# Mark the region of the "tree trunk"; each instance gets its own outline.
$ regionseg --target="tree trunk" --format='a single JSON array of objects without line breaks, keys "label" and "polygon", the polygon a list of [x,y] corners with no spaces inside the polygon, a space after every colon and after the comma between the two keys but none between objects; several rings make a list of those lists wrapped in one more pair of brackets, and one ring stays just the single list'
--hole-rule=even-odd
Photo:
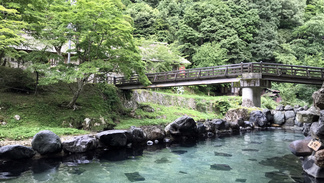
[{"label": "tree trunk", "polygon": [[1,62],[2,64],[2,60],[4,56],[4,51],[1,51],[0,54],[0,65],[2,65]]},{"label": "tree trunk", "polygon": [[38,71],[34,71],[36,72],[36,82],[34,95],[38,94],[37,93],[38,86],[39,80],[39,72]]},{"label": "tree trunk", "polygon": [[72,99],[67,106],[69,108],[73,108],[74,110],[76,109],[76,105],[75,104],[79,96],[82,91],[84,86],[86,83],[87,78],[83,78],[85,79],[78,79],[77,82],[77,89],[74,93],[74,95]]}]

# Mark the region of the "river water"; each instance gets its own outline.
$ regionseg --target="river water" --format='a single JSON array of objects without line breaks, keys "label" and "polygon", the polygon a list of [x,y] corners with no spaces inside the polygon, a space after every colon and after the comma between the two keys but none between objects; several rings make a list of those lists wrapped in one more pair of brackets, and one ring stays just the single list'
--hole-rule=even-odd
[{"label": "river water", "polygon": [[[295,140],[303,139],[303,135],[299,132],[287,132],[280,130],[275,131],[258,131],[227,137],[219,137],[196,142],[196,143],[183,145],[177,144],[166,147],[151,146],[145,149],[138,149],[134,151],[129,150],[109,151],[87,155],[80,155],[61,158],[43,159],[36,161],[22,162],[24,166],[10,162],[0,167],[0,181],[10,183],[17,182],[21,183],[40,182],[60,183],[65,182],[94,183],[125,183],[132,182],[155,183],[218,183],[246,182],[250,183],[277,182],[304,182],[307,178],[302,172],[300,160],[291,153],[288,148],[289,143]],[[3,170],[6,166],[9,170]]]}]

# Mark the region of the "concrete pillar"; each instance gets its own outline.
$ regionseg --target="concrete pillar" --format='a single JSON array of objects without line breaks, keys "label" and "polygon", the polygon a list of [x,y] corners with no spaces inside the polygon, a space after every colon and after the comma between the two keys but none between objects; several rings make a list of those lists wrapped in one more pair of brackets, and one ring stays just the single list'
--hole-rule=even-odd
[{"label": "concrete pillar", "polygon": [[242,88],[242,100],[245,105],[248,101],[252,102],[255,107],[261,107],[261,88],[259,87],[253,87],[248,88]]},{"label": "concrete pillar", "polygon": [[242,80],[241,78],[240,83],[242,90],[242,106],[249,107],[253,106],[257,107],[261,107],[261,94],[262,88],[266,88],[271,87],[271,85],[270,81],[262,80],[262,74],[260,73],[243,73],[242,76]]}]

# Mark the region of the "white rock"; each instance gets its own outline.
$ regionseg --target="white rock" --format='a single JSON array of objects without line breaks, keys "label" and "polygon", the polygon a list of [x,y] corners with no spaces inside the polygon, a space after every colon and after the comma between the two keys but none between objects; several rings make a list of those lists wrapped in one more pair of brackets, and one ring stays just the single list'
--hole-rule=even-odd
[{"label": "white rock", "polygon": [[14,118],[19,121],[20,120],[20,116],[19,115],[15,115]]},{"label": "white rock", "polygon": [[151,146],[152,144],[153,146],[153,141],[149,141],[151,140],[147,141],[147,145]]}]

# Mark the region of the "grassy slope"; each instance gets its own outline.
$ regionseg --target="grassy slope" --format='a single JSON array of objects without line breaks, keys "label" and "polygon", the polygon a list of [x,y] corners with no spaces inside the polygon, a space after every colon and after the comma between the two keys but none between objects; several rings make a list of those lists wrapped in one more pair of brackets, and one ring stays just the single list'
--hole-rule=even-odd
[{"label": "grassy slope", "polygon": [[[221,96],[213,97],[193,95],[181,95],[181,97],[188,98],[193,98],[197,101],[206,101],[201,103],[202,106],[206,105],[206,103],[211,103],[214,107],[214,112],[199,112],[199,111],[187,108],[187,106],[162,106],[157,104],[149,103],[144,103],[154,108],[154,112],[146,112],[138,108],[135,112],[135,116],[139,116],[140,119],[128,118],[120,120],[122,121],[114,128],[119,129],[125,129],[131,126],[140,126],[154,124],[167,124],[184,115],[188,115],[198,121],[202,119],[211,119],[222,118],[224,113],[229,109],[239,107],[241,99],[241,97],[235,96]],[[176,94],[159,92],[168,95],[178,95]],[[221,105],[225,103],[229,105]]]},{"label": "grassy slope", "polygon": [[[116,129],[126,129],[132,126],[137,126],[157,124],[167,124],[184,115],[192,116],[197,121],[201,119],[213,119],[223,117],[220,112],[207,113],[185,108],[187,106],[163,106],[155,104],[148,104],[156,110],[153,112],[146,112],[140,109],[135,110],[135,116],[141,119],[137,119],[111,112],[111,107],[104,101],[100,92],[96,86],[90,85],[86,86],[77,103],[80,107],[76,110],[71,110],[61,106],[70,100],[72,95],[68,85],[63,83],[44,88],[38,95],[15,93],[8,93],[0,92],[0,122],[4,121],[8,123],[5,125],[0,125],[0,139],[14,139],[16,140],[33,137],[38,131],[48,129],[59,135],[81,134],[88,133],[85,131],[65,127],[61,124],[65,121],[69,123],[74,122],[82,122],[86,118],[96,118],[103,117],[108,121],[113,119],[117,123]],[[239,106],[240,97],[210,97],[191,95],[181,95],[182,97],[191,98],[196,98],[196,100],[202,100],[213,103],[219,110],[223,110]],[[219,108],[223,105],[219,101],[226,101],[231,105],[226,108]],[[18,121],[14,119],[14,115],[19,115],[22,119]]]},{"label": "grassy slope", "polygon": [[[67,102],[71,99],[72,95],[68,85],[64,84],[57,84],[57,85],[46,88],[36,96],[32,94],[8,93],[0,92],[0,118],[3,118],[3,121],[7,122],[7,125],[0,125],[0,139],[2,138],[19,139],[31,137],[41,130],[48,129],[59,135],[78,134],[83,134],[87,132],[71,128],[62,128],[63,121],[67,121],[71,122],[76,121],[83,121],[85,117],[90,117],[107,116],[105,109],[105,105],[98,91],[93,86],[89,85],[85,88],[78,101],[80,108],[74,111],[73,110],[62,107],[62,104]],[[14,119],[14,115],[19,115],[22,119],[18,121]]]}]

